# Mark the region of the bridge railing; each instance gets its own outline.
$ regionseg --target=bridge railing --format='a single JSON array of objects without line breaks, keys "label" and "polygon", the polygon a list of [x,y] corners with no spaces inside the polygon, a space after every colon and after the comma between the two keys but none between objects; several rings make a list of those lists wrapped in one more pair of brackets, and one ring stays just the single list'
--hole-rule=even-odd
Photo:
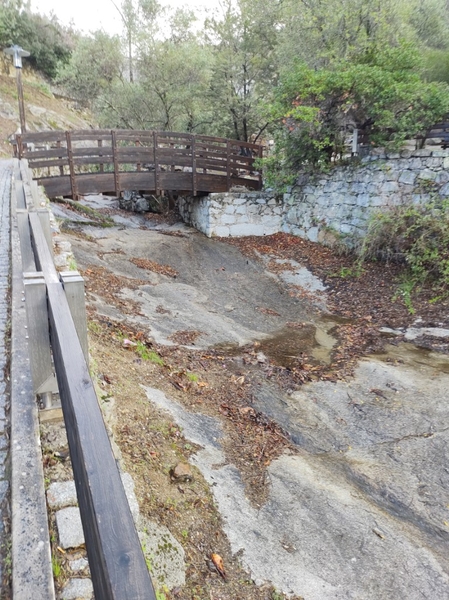
[{"label": "bridge railing", "polygon": [[263,146],[246,142],[208,136],[169,132],[126,130],[77,130],[71,131],[51,131],[16,135],[15,150],[17,158],[26,158],[39,184],[43,185],[49,197],[70,196],[75,199],[82,195],[90,193],[112,193],[118,197],[123,190],[135,189],[158,194],[168,191],[194,195],[205,193],[228,191],[232,186],[241,185],[254,190],[262,189],[262,176],[255,166],[255,160],[263,156]]}]

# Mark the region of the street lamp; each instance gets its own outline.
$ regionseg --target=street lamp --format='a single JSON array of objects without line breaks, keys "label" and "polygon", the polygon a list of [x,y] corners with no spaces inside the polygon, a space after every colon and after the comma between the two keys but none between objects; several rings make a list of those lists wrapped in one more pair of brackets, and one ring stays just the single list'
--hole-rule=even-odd
[{"label": "street lamp", "polygon": [[19,109],[21,132],[25,134],[26,130],[25,114],[22,81],[21,77],[22,61],[22,57],[30,57],[30,52],[23,50],[19,45],[15,45],[8,48],[4,49],[5,54],[13,56],[13,63],[16,70],[16,76],[18,93]]}]

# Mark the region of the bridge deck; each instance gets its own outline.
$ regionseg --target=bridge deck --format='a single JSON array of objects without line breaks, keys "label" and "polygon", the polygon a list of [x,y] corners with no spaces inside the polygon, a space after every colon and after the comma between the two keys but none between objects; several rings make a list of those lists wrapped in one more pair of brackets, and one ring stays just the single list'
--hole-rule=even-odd
[{"label": "bridge deck", "polygon": [[118,130],[88,130],[71,132],[53,131],[20,135],[16,136],[16,154],[21,158],[26,158],[39,184],[43,185],[49,197],[70,196],[74,198],[91,193],[112,193],[119,197],[121,191],[132,189],[158,194],[168,190],[183,194],[199,194],[228,191],[232,186],[239,185],[254,190],[262,189],[262,174],[256,170],[255,159],[263,157],[263,146],[222,138],[165,132]]}]

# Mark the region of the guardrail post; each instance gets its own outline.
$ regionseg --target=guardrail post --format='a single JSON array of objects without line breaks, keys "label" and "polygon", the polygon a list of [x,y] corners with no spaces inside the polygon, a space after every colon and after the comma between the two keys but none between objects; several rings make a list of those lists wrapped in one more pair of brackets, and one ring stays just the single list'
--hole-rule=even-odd
[{"label": "guardrail post", "polygon": [[58,388],[53,370],[50,346],[49,321],[47,303],[47,290],[43,272],[24,272],[24,284],[30,359],[33,386],[33,390],[36,395],[43,395],[45,407],[51,408],[51,393],[57,393]]},{"label": "guardrail post", "polygon": [[50,216],[50,212],[46,209],[39,209],[37,212],[45,238],[51,254],[53,257],[53,246],[51,229]]},{"label": "guardrail post", "polygon": [[22,261],[22,267],[24,272],[30,271],[32,272],[36,270],[35,260],[30,237],[30,229],[28,215],[28,210],[24,208],[16,210],[17,221]]},{"label": "guardrail post", "polygon": [[26,201],[24,185],[22,180],[20,177],[15,179],[15,187],[16,201],[16,205],[18,209],[25,209],[27,208]]},{"label": "guardrail post", "polygon": [[69,307],[75,326],[86,363],[89,365],[89,352],[88,347],[87,324],[85,301],[85,291],[84,280],[78,271],[66,271],[60,273],[60,278],[65,291]]}]

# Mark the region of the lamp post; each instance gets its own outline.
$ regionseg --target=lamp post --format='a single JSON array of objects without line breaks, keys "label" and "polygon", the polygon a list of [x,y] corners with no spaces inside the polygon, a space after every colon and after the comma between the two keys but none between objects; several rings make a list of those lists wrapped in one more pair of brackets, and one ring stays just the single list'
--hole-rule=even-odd
[{"label": "lamp post", "polygon": [[22,62],[22,57],[30,57],[30,52],[23,50],[19,45],[15,45],[8,48],[4,49],[5,54],[13,56],[13,63],[16,70],[16,76],[18,95],[19,109],[21,133],[25,133],[26,131],[25,111],[23,93],[22,80],[21,76]]}]

